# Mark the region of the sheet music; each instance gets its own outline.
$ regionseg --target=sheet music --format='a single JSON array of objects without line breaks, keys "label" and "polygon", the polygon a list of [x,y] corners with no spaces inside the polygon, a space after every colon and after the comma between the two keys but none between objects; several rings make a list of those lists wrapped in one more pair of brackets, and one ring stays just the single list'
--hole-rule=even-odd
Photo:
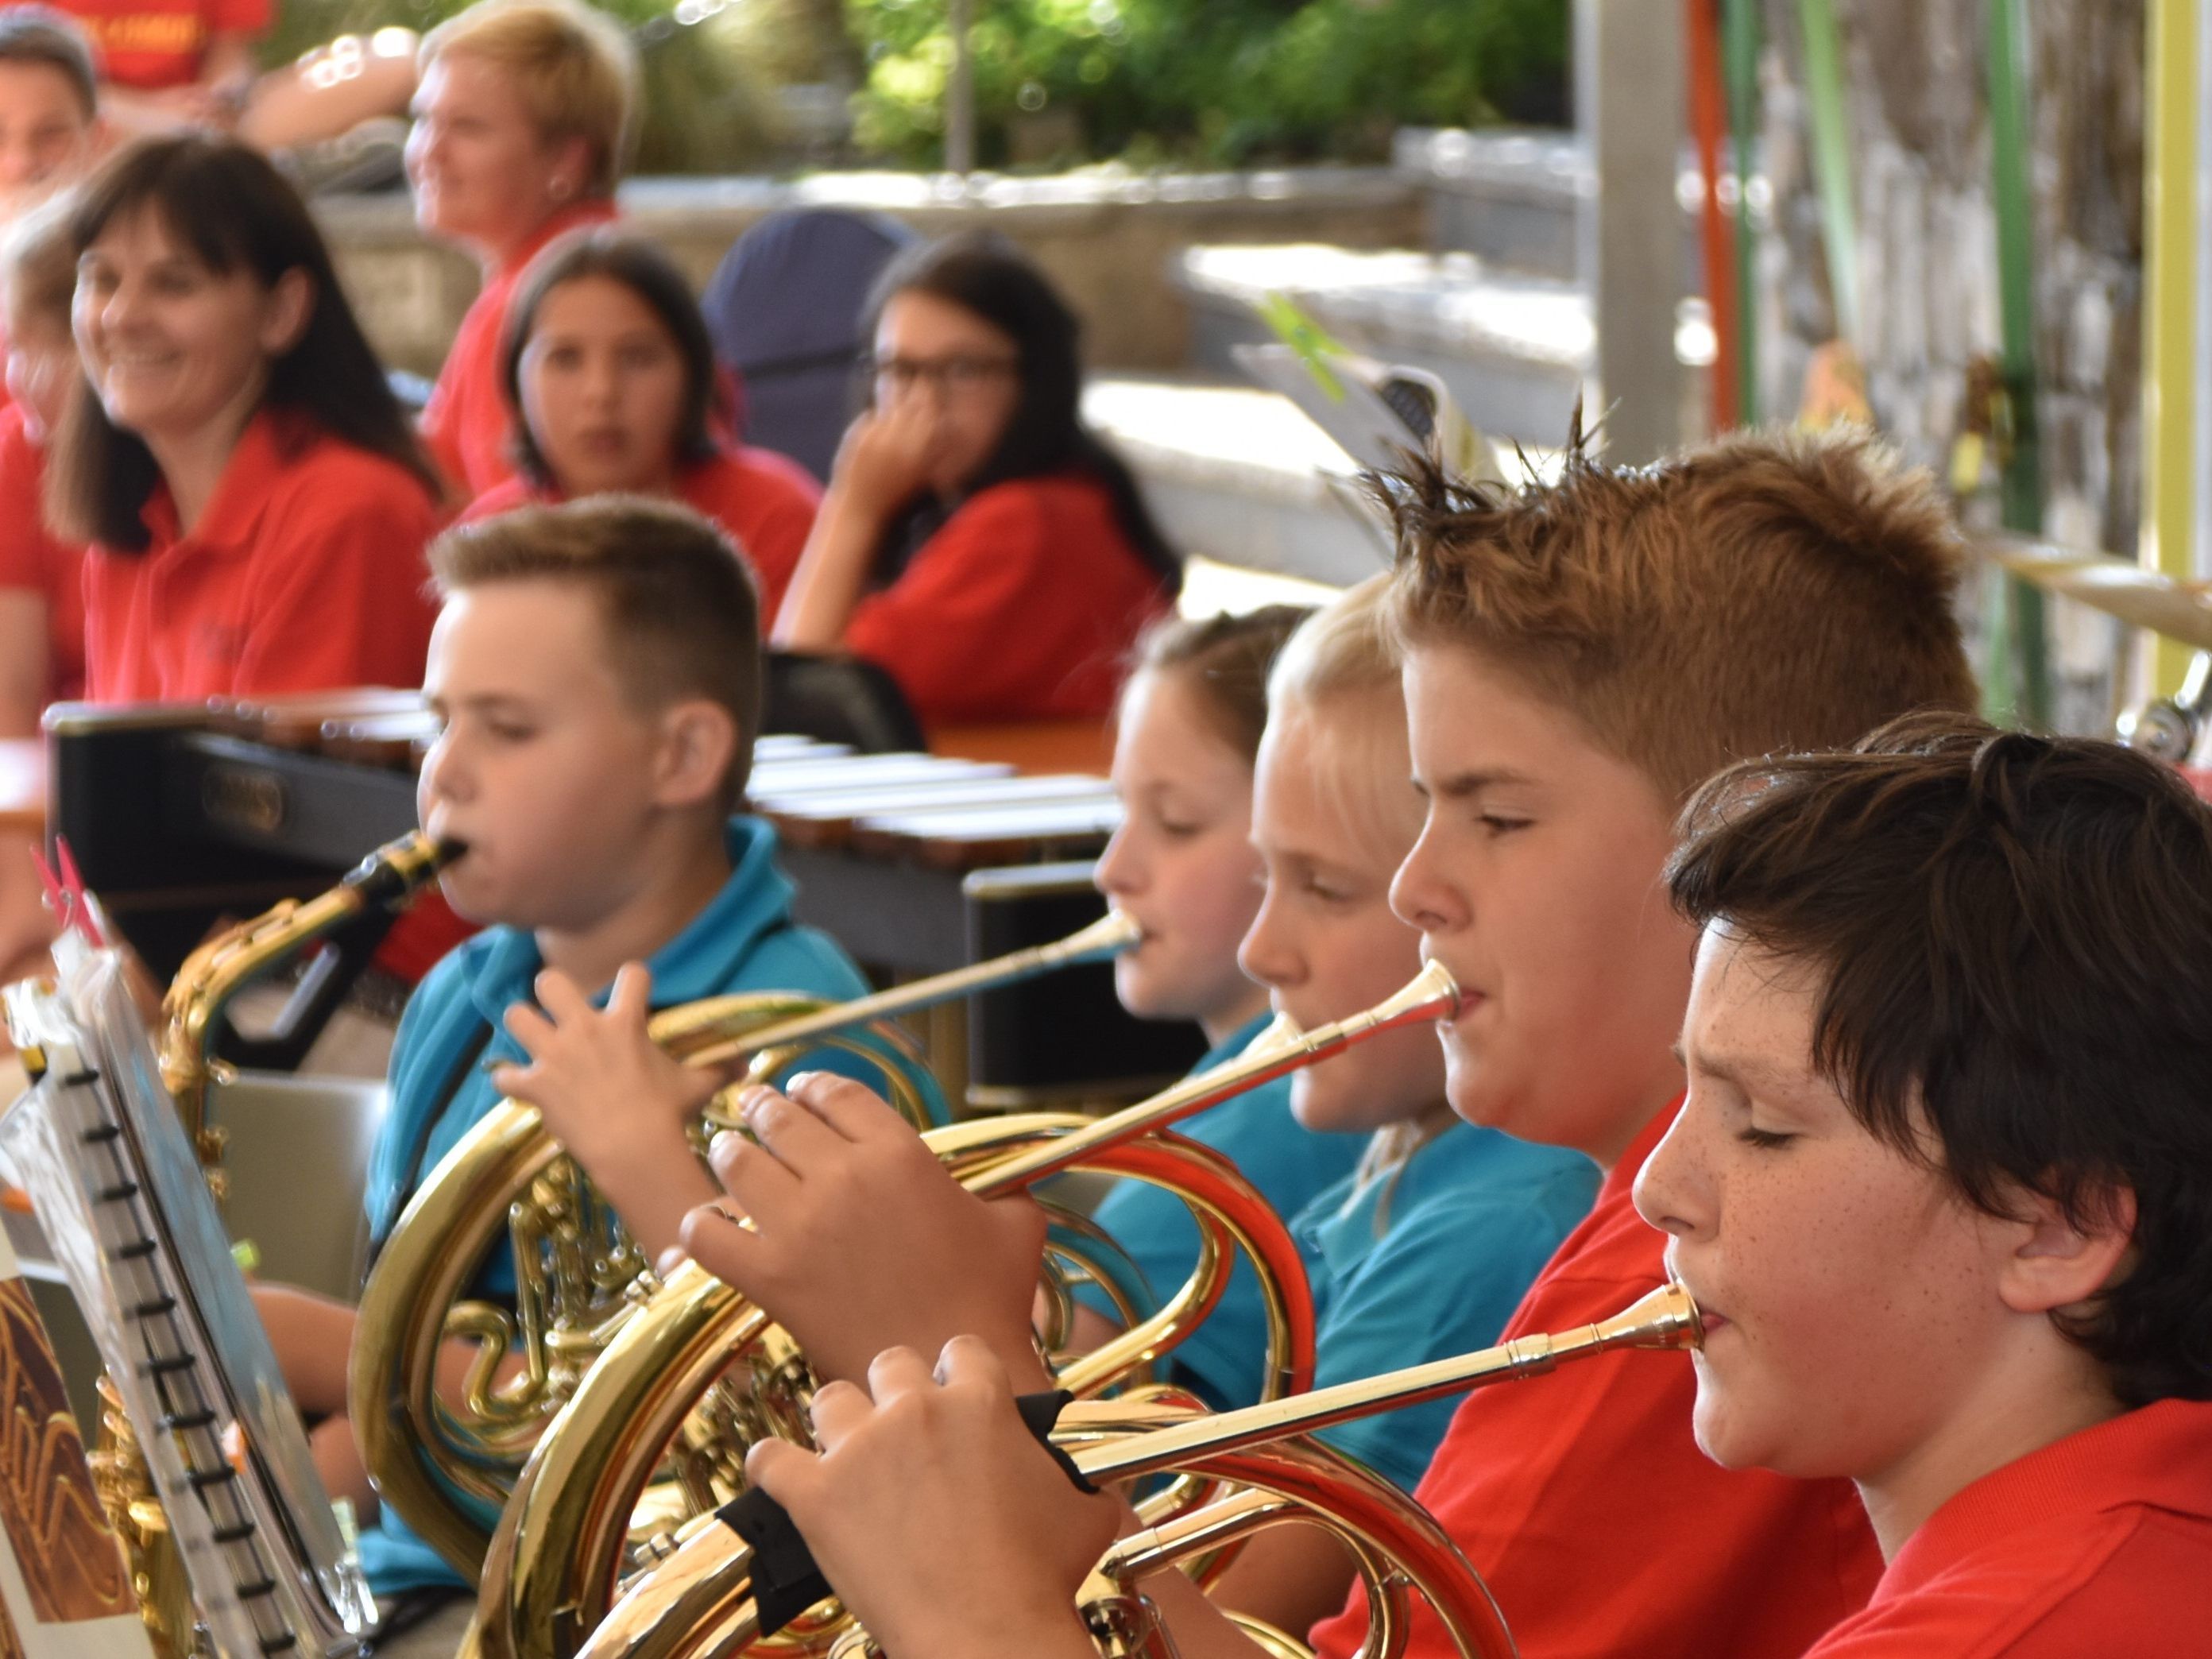
[{"label": "sheet music", "polygon": [[[226,1659],[255,1659],[293,1635],[300,1654],[349,1655],[374,1622],[374,1603],[336,1521],[271,1352],[112,952],[92,950],[70,964],[61,996],[13,987],[8,1001],[19,1040],[45,1049],[46,1074],[0,1123],[0,1143],[31,1193],[45,1233],[131,1420],[211,1639]],[[224,1437],[234,1435],[244,1451],[235,1467],[225,1455]]]}]

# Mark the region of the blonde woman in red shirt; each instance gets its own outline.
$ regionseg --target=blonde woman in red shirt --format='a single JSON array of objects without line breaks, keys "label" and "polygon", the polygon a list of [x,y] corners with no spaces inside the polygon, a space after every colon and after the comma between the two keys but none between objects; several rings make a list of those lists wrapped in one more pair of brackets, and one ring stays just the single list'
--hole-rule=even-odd
[{"label": "blonde woman in red shirt", "polygon": [[457,244],[483,267],[483,283],[461,323],[421,422],[422,435],[461,499],[477,495],[511,477],[513,411],[500,387],[500,353],[514,289],[531,259],[562,232],[614,216],[613,194],[632,139],[638,72],[635,52],[623,28],[604,14],[568,0],[486,0],[448,20],[424,38],[405,161],[418,226],[429,235]]}]

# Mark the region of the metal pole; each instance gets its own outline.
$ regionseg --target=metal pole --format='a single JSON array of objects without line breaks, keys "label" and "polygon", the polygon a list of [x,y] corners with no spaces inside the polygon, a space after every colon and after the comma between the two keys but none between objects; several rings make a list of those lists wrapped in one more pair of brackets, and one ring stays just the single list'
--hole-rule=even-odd
[{"label": "metal pole", "polygon": [[[2202,574],[2197,474],[2201,398],[2206,391],[2203,333],[2204,225],[2198,214],[2198,194],[2206,185],[2198,162],[2204,127],[2199,94],[2207,76],[2206,0],[2154,0],[2149,36],[2146,212],[2147,335],[2144,354],[2144,498],[2139,555],[2143,565],[2184,580]],[[2160,640],[2153,659],[2153,690],[2169,695],[2179,686],[2191,655],[2188,647]]]},{"label": "metal pole", "polygon": [[[2034,233],[2029,180],[2028,23],[2023,0],[1991,0],[1989,10],[1989,77],[2004,386],[2012,422],[2011,443],[2002,477],[2002,516],[2005,528],[2031,536],[2041,533],[2043,515],[2034,337]],[[2016,672],[2015,685],[1985,688],[1993,696],[2016,693],[2010,713],[2031,730],[2046,727],[2050,718],[2047,632],[2042,594],[2030,584],[2007,577],[2002,582],[2014,638],[2014,661],[1992,662],[1992,675]]]},{"label": "metal pole", "polygon": [[949,171],[965,175],[975,166],[974,84],[969,39],[974,0],[947,0],[951,60],[946,87],[945,164]]},{"label": "metal pole", "polygon": [[1674,349],[1675,309],[1683,288],[1684,243],[1676,182],[1685,127],[1682,17],[1678,9],[1646,0],[1577,0],[1576,97],[1577,123],[1589,137],[1596,188],[1584,201],[1579,262],[1583,283],[1592,294],[1596,329],[1595,398],[1586,404],[1586,418],[1601,417],[1607,459],[1632,464],[1646,463],[1678,447],[1682,439],[1681,381]]}]

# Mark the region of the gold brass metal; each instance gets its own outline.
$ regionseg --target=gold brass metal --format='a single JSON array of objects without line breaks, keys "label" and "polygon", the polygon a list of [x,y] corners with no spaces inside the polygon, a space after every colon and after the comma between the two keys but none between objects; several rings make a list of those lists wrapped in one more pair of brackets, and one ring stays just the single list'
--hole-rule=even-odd
[{"label": "gold brass metal", "polygon": [[[1087,1611],[1103,1607],[1108,1632],[1143,1631],[1141,1577],[1268,1525],[1298,1519],[1323,1526],[1349,1546],[1369,1593],[1371,1622],[1359,1659],[1389,1659],[1402,1651],[1414,1591],[1434,1605],[1462,1654],[1473,1659],[1506,1659],[1515,1651],[1502,1619],[1474,1569],[1429,1515],[1404,1493],[1304,1436],[1333,1424],[1492,1383],[1540,1375],[1568,1360],[1623,1348],[1680,1349],[1699,1346],[1703,1322],[1686,1290],[1670,1283],[1612,1318],[1553,1335],[1533,1335],[1470,1353],[1215,1416],[1155,1401],[1078,1401],[1066,1410],[1054,1437],[1096,1484],[1179,1469],[1234,1481],[1240,1488],[1224,1499],[1116,1541],[1084,1590]],[[732,1530],[717,1524],[697,1527],[673,1552],[640,1576],[583,1644],[554,1650],[567,1659],[707,1659],[745,1650],[759,1635],[750,1591],[750,1549]],[[1132,1650],[1171,1655],[1164,1631],[1152,1630]]]},{"label": "gold brass metal", "polygon": [[219,1018],[243,988],[281,967],[304,948],[378,903],[395,904],[431,880],[461,849],[455,844],[439,846],[417,831],[396,840],[374,852],[345,881],[311,900],[287,900],[202,944],[188,956],[164,996],[159,1056],[161,1075],[204,1164],[214,1170],[221,1163],[222,1142],[207,1123],[206,1093],[221,1070],[210,1052],[210,1038]]},{"label": "gold brass metal", "polygon": [[[766,1355],[790,1361],[788,1340],[758,1305],[688,1262],[623,1330],[533,1452],[495,1532],[480,1581],[478,1640],[488,1659],[567,1659],[610,1603],[635,1507],[680,1425],[740,1355],[759,1370]],[[1460,992],[1442,964],[1434,963],[1377,1007],[1308,1034],[1280,1020],[1239,1056],[1121,1112],[1097,1121],[1046,1114],[932,1131],[926,1138],[967,1187],[983,1195],[1006,1194],[1075,1167],[1139,1174],[1178,1191],[1206,1231],[1225,1225],[1249,1251],[1269,1211],[1225,1160],[1183,1138],[1158,1133],[1196,1112],[1385,1031],[1444,1016],[1457,1007]],[[1064,1369],[1059,1381],[1079,1395],[1105,1385],[1140,1359],[1171,1347],[1218,1300],[1220,1285],[1200,1286],[1201,1272],[1161,1313]],[[1285,1334],[1295,1331],[1310,1355],[1311,1302],[1283,1295],[1281,1284],[1305,1285],[1293,1246],[1275,1286],[1261,1273],[1271,1327],[1270,1373],[1279,1389],[1304,1382],[1286,1365]],[[747,1429],[805,1439],[805,1399],[756,1410]],[[742,1489],[742,1446],[725,1456],[728,1474],[717,1498]],[[834,1623],[810,1635],[817,1650],[838,1635]]]},{"label": "gold brass metal", "polygon": [[[544,1127],[537,1109],[507,1100],[485,1115],[424,1179],[394,1227],[364,1288],[349,1379],[351,1418],[364,1462],[381,1496],[459,1572],[479,1574],[494,1516],[505,1502],[531,1447],[658,1281],[635,1246]],[[746,1078],[775,1076],[803,1054],[836,1047],[862,1054],[886,1071],[895,1106],[919,1129],[930,1121],[921,1076],[897,1063],[908,1050],[884,1021],[945,1000],[1113,954],[1136,942],[1137,927],[1124,914],[1114,912],[1063,939],[841,1004],[787,993],[743,994],[699,1000],[653,1016],[653,1039],[685,1064],[710,1068],[744,1060]],[[518,1283],[518,1313],[457,1298],[503,1229],[513,1240]],[[437,1401],[431,1384],[440,1344],[453,1336],[473,1340],[477,1352],[464,1401],[457,1410]],[[495,1387],[495,1373],[511,1352],[520,1356],[522,1374]],[[885,1038],[881,1048],[859,1046],[851,1035],[864,1027]],[[708,1125],[727,1125],[709,1105]]]}]

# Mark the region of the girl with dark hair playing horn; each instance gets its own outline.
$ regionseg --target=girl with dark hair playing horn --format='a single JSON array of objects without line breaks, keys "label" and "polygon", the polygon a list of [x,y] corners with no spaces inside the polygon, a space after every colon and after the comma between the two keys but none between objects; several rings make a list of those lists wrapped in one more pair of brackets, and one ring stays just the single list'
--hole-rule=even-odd
[{"label": "girl with dark hair playing horn", "polygon": [[659,248],[609,226],[572,232],[547,248],[526,270],[511,307],[501,359],[505,393],[521,417],[513,440],[519,475],[481,495],[463,516],[471,521],[532,501],[553,502],[607,492],[655,495],[681,501],[724,529],[751,564],[763,617],[774,616],[813,524],[821,489],[802,466],[779,453],[726,441],[732,403],[702,318],[682,274]]},{"label": "girl with dark hair playing horn", "polygon": [[421,551],[440,519],[433,473],[338,286],[327,248],[296,194],[258,154],[231,142],[194,136],[148,142],[120,154],[86,185],[70,221],[78,270],[72,321],[91,395],[77,397],[58,436],[46,483],[49,515],[60,532],[90,544],[85,577],[88,695],[96,700],[187,699],[360,684],[417,685],[431,623]]},{"label": "girl with dark hair playing horn", "polygon": [[919,247],[894,262],[878,285],[869,329],[874,349],[870,400],[842,442],[823,508],[771,636],[789,651],[845,651],[878,662],[891,673],[925,722],[1101,716],[1111,708],[1121,660],[1143,625],[1167,610],[1180,586],[1180,563],[1144,507],[1127,468],[1080,422],[1077,321],[1049,283],[1010,243],[993,235],[962,235]]}]

